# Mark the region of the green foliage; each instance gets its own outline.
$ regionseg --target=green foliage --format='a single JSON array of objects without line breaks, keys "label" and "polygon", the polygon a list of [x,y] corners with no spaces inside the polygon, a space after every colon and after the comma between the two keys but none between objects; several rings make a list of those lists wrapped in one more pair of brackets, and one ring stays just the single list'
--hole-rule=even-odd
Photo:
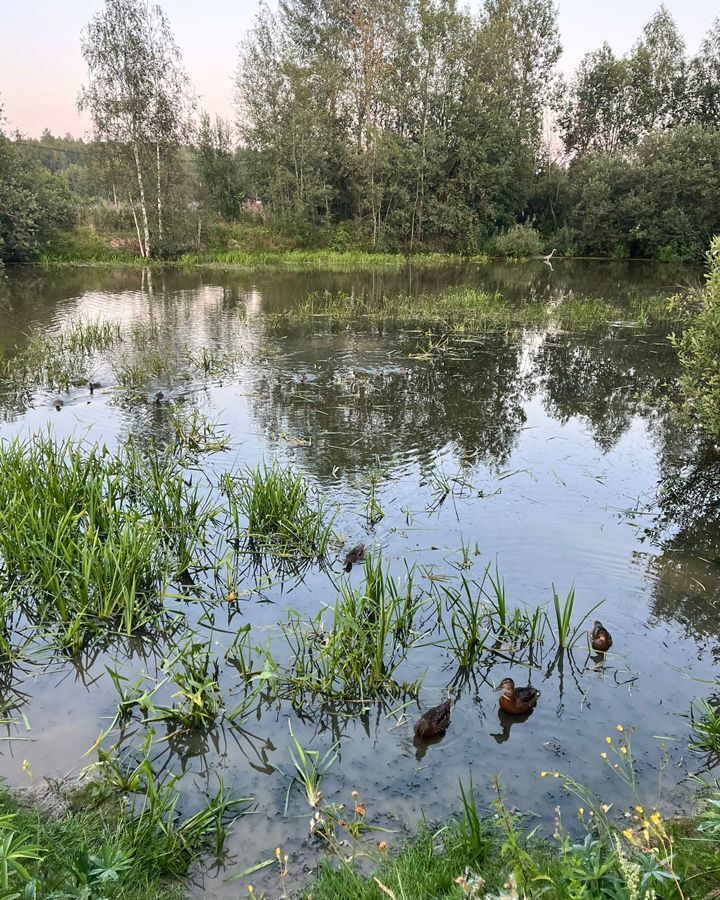
[{"label": "green foliage", "polygon": [[29,260],[38,255],[51,240],[57,230],[70,227],[74,220],[76,202],[62,177],[51,173],[0,133],[0,235],[0,262],[13,262]]},{"label": "green foliage", "polygon": [[[38,809],[20,809],[6,792],[0,795],[0,880],[5,898],[106,898],[110,900],[181,900],[181,890],[167,882],[168,869],[163,869],[161,856],[152,857],[159,848],[156,844],[140,844],[126,828],[116,807],[70,813],[56,820],[49,819]],[[174,867],[181,877],[185,875],[188,860],[187,856]]]},{"label": "green foliage", "polygon": [[538,256],[542,248],[541,238],[537,230],[531,224],[516,224],[498,236],[495,240],[496,251],[499,255],[517,258],[528,258]]},{"label": "green foliage", "polygon": [[236,534],[242,533],[241,516],[245,519],[248,540],[252,548],[278,556],[289,555],[310,558],[322,558],[327,553],[332,535],[332,520],[327,517],[322,498],[313,498],[308,484],[301,474],[274,462],[269,466],[265,464],[246,469],[238,476],[225,476],[223,488],[229,502],[230,518]]},{"label": "green foliage", "polygon": [[22,605],[32,622],[59,627],[63,644],[78,650],[103,622],[128,634],[156,619],[162,611],[161,592],[166,580],[190,567],[214,511],[185,480],[175,461],[142,455],[131,443],[117,456],[100,447],[84,447],[70,440],[58,444],[48,437],[38,436],[22,441],[18,439],[0,444],[0,555],[6,579],[19,586]]},{"label": "green foliage", "polygon": [[688,409],[697,419],[708,433],[715,438],[720,437],[720,236],[713,240],[708,256],[708,270],[707,285],[702,295],[700,309],[691,326],[684,331],[678,345],[680,361],[683,369],[681,383]]}]

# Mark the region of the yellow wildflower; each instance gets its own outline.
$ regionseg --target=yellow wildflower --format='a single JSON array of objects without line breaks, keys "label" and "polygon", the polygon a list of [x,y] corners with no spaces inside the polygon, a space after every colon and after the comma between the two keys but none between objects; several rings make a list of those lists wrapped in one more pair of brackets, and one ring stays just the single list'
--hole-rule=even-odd
[{"label": "yellow wildflower", "polygon": [[611,737],[607,736],[606,736],[605,740],[608,745],[609,745],[613,742],[612,741]]},{"label": "yellow wildflower", "polygon": [[600,755],[601,757],[602,758],[606,760],[608,757],[607,753],[606,752],[602,752]]},{"label": "yellow wildflower", "polygon": [[624,755],[628,754],[627,753],[627,748],[623,746],[623,747],[620,748],[620,752]]},{"label": "yellow wildflower", "polygon": [[624,730],[622,725],[620,724],[619,723],[616,727],[616,730],[620,732],[623,732]]},{"label": "yellow wildflower", "polygon": [[540,777],[543,778],[547,777],[549,773],[546,771],[541,771],[540,773]]}]

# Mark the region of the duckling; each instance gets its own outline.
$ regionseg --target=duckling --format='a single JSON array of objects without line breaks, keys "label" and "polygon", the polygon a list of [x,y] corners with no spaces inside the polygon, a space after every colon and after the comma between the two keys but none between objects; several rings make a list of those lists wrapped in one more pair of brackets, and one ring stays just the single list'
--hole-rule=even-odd
[{"label": "duckling", "polygon": [[450,715],[454,704],[453,699],[449,698],[443,703],[424,712],[414,726],[415,740],[422,740],[439,736],[445,733],[450,723]]},{"label": "duckling", "polygon": [[592,649],[601,652],[606,652],[613,646],[613,640],[610,634],[600,621],[595,620],[590,635]]},{"label": "duckling", "polygon": [[365,545],[361,543],[351,549],[346,555],[344,562],[344,566],[345,572],[350,572],[352,568],[353,564],[360,562],[365,558]]},{"label": "duckling", "polygon": [[502,692],[499,701],[500,708],[505,712],[511,715],[520,715],[531,712],[536,706],[540,694],[539,690],[529,685],[522,687],[516,688],[513,679],[509,678],[505,678],[500,684],[499,688]]},{"label": "duckling", "polygon": [[56,411],[60,411],[63,407],[64,406],[64,402],[63,400],[58,398],[54,401],[53,405]]},{"label": "duckling", "polygon": [[164,398],[165,394],[161,391],[158,391],[155,395],[154,399],[155,403],[159,404]]}]

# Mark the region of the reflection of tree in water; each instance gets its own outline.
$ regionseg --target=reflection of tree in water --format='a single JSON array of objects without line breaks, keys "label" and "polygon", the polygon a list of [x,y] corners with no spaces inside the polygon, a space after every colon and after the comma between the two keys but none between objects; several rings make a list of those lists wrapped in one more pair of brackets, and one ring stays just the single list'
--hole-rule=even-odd
[{"label": "reflection of tree in water", "polygon": [[645,536],[662,549],[661,554],[651,560],[650,567],[654,580],[652,603],[653,613],[660,619],[680,623],[689,637],[706,642],[715,656],[720,657],[720,497],[720,455],[716,446],[696,432],[690,431],[682,424],[669,421],[663,432],[663,443],[659,456],[661,475],[654,504],[658,512],[645,530]]},{"label": "reflection of tree in water", "polygon": [[600,333],[548,336],[536,355],[535,368],[545,395],[544,404],[548,414],[564,423],[577,416],[588,422],[594,439],[605,453],[611,450],[631,425],[634,418],[639,417],[652,422],[663,415],[661,402],[676,377],[677,365],[675,355],[664,335],[639,335],[618,328]]},{"label": "reflection of tree in water", "polygon": [[[411,452],[419,455],[421,462],[431,462],[439,449],[452,445],[463,462],[483,461],[494,466],[503,466],[512,452],[525,419],[523,405],[527,384],[520,372],[520,347],[514,339],[501,335],[487,336],[479,347],[461,358],[446,351],[425,359],[408,359],[401,353],[376,365],[362,365],[370,359],[378,360],[377,338],[372,338],[374,354],[365,353],[354,337],[336,337],[336,353],[315,362],[309,351],[292,356],[294,366],[306,365],[312,379],[305,382],[292,381],[286,372],[274,368],[255,372],[255,412],[265,431],[276,437],[284,435],[300,443],[304,438],[313,442],[310,448],[302,449],[305,465],[326,477],[334,470],[368,470],[378,456],[382,463]],[[387,345],[387,351],[400,349],[396,342]],[[404,348],[410,354],[415,348],[415,341]],[[338,365],[339,356],[346,367]]]}]

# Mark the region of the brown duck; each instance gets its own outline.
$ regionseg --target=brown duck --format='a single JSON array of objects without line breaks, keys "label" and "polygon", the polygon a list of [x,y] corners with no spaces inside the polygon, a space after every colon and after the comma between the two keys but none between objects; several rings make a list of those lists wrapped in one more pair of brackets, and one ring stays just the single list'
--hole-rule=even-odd
[{"label": "brown duck", "polygon": [[350,572],[352,568],[353,564],[360,562],[365,558],[365,545],[361,543],[352,548],[346,555],[344,562],[344,566],[345,572]]},{"label": "brown duck", "polygon": [[439,736],[445,733],[450,723],[451,712],[454,704],[452,699],[449,698],[443,703],[424,712],[415,724],[414,731],[416,741]]},{"label": "brown duck", "polygon": [[531,712],[536,707],[538,699],[540,695],[540,691],[530,685],[522,687],[516,688],[513,679],[509,678],[505,678],[500,684],[499,689],[502,693],[499,699],[500,708],[507,713],[511,715],[522,715]]},{"label": "brown duck", "polygon": [[599,652],[606,652],[613,646],[613,641],[610,634],[600,621],[595,620],[590,635],[592,649]]}]

